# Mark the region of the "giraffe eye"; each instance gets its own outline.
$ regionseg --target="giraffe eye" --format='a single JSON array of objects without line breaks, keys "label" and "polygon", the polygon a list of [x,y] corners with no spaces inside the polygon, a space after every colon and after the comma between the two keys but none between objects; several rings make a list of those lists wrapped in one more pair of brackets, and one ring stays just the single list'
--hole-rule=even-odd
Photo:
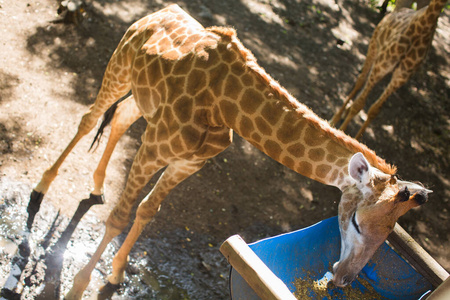
[{"label": "giraffe eye", "polygon": [[356,212],[354,212],[352,216],[351,221],[353,225],[358,233],[359,234],[361,234],[359,226],[356,220]]},{"label": "giraffe eye", "polygon": [[392,184],[392,179],[389,177],[385,177],[377,175],[374,178],[374,183],[377,184],[381,183],[385,183],[389,182],[389,184]]}]

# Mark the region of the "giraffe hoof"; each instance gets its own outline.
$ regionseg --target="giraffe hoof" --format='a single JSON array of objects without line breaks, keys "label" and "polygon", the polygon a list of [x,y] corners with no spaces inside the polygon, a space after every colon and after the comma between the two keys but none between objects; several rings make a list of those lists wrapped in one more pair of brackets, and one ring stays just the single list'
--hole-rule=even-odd
[{"label": "giraffe hoof", "polygon": [[103,195],[96,195],[91,193],[89,198],[87,199],[83,199],[79,204],[79,205],[78,209],[83,211],[82,215],[85,215],[83,214],[88,211],[91,206],[99,204],[104,204],[104,199]]},{"label": "giraffe hoof", "polygon": [[40,192],[33,190],[30,196],[30,201],[27,208],[27,212],[36,214],[38,212],[44,196],[44,194]]},{"label": "giraffe hoof", "polygon": [[89,198],[82,201],[85,201],[91,205],[104,204],[104,196],[103,194],[99,195],[96,195],[91,193]]},{"label": "giraffe hoof", "polygon": [[120,286],[120,284],[113,284],[108,281],[104,286],[100,288],[97,299],[110,299],[114,292],[118,290]]},{"label": "giraffe hoof", "polygon": [[30,200],[27,209],[28,216],[27,223],[27,228],[30,230],[32,226],[35,216],[39,210],[44,196],[44,194],[40,192],[33,190],[30,196]]},{"label": "giraffe hoof", "polygon": [[[1,295],[2,299],[20,299],[21,295],[15,292],[10,290],[7,288],[2,288],[1,291]],[[3,298],[4,297],[6,298]]]}]

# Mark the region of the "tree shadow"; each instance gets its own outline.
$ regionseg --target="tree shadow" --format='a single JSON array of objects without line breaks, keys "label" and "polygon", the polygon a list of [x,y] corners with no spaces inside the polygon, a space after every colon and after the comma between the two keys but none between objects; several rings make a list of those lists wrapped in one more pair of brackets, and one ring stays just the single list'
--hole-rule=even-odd
[{"label": "tree shadow", "polygon": [[11,74],[2,69],[0,69],[0,89],[2,92],[0,95],[0,104],[4,104],[4,102],[10,101],[10,99],[14,97],[14,90],[17,86],[18,85],[20,80],[19,77]]},{"label": "tree shadow", "polygon": [[37,27],[34,33],[27,38],[27,50],[34,55],[39,56],[46,59],[48,67],[61,70],[74,75],[71,88],[73,92],[68,99],[86,105],[92,103],[99,88],[103,74],[110,57],[121,37],[121,33],[113,29],[124,26],[124,22],[119,17],[111,16],[108,17],[101,11],[89,6],[89,19],[84,21],[80,26],[61,24],[50,24],[41,27]]},{"label": "tree shadow", "polygon": [[[29,136],[27,134],[20,124],[20,122],[16,119],[14,115],[9,115],[4,121],[0,122],[0,155],[2,155],[13,154],[17,158],[26,156],[30,154],[30,149],[35,145],[39,145],[42,141],[41,137]],[[20,83],[20,78],[0,68],[0,105],[3,105],[7,109],[9,106],[8,102],[13,101],[15,97],[15,90]],[[28,136],[23,140],[22,141],[20,146],[17,140],[17,136]]]}]

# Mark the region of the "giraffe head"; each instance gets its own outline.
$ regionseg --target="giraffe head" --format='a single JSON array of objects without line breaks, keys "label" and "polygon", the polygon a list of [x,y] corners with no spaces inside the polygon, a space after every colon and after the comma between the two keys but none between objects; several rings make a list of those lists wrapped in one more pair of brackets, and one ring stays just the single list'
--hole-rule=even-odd
[{"label": "giraffe head", "polygon": [[333,281],[336,286],[342,287],[352,282],[378,248],[386,239],[391,232],[398,218],[414,207],[421,205],[427,201],[427,195],[431,191],[418,184],[399,180],[395,175],[389,175],[371,166],[361,153],[357,153],[350,160],[348,170],[351,183],[344,188],[339,207],[339,221],[341,236],[341,251],[339,261],[334,264],[333,269],[334,276]]}]

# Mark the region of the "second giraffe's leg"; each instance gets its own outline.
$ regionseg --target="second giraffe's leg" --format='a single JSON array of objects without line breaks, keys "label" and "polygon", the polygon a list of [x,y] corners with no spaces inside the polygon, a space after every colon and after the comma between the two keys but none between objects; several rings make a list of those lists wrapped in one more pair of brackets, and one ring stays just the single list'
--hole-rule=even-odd
[{"label": "second giraffe's leg", "polygon": [[[354,117],[360,111],[364,108],[367,98],[374,85],[380,81],[386,74],[390,72],[390,69],[375,68],[371,68],[366,83],[362,89],[359,95],[350,108],[347,116],[340,128],[344,132],[349,123]],[[380,61],[375,61],[373,65],[377,65],[381,63]]]},{"label": "second giraffe's leg", "polygon": [[75,277],[73,287],[66,296],[65,299],[69,300],[74,299],[80,299],[90,280],[90,276],[96,264],[109,243],[114,237],[121,233],[129,221],[131,210],[136,200],[139,193],[145,185],[158,170],[165,164],[156,159],[157,149],[148,147],[144,143],[140,148],[134,159],[127,181],[125,188],[118,203],[112,211],[106,223],[106,227],[104,236],[100,244],[88,263],[85,267],[81,269]]},{"label": "second giraffe's leg", "polygon": [[366,102],[367,97],[369,94],[373,86],[373,85],[370,81],[366,83],[366,84],[358,97],[350,107],[348,111],[348,113],[344,121],[340,127],[339,129],[343,131],[345,131],[348,126],[350,122],[354,117],[357,114],[363,109]]},{"label": "second giraffe's leg", "polygon": [[354,87],[348,96],[346,100],[337,113],[333,117],[330,122],[330,126],[336,126],[339,121],[341,120],[343,112],[345,111],[350,100],[354,99],[358,92],[362,89],[366,82],[374,61],[376,53],[376,47],[375,43],[371,42],[369,46],[368,52],[366,56],[366,59],[360,74],[357,79]]},{"label": "second giraffe's leg", "polygon": [[365,121],[355,137],[355,139],[359,139],[363,134],[368,126],[372,121],[378,114],[382,106],[389,96],[394,92],[400,87],[408,81],[409,76],[403,76],[404,71],[401,65],[396,69],[394,71],[390,82],[383,93],[371,107],[368,111],[367,116],[367,120]]},{"label": "second giraffe's leg", "polygon": [[130,96],[120,103],[118,105],[111,123],[111,132],[106,147],[99,163],[93,175],[94,181],[94,189],[92,194],[97,195],[101,195],[103,192],[103,186],[106,173],[106,169],[112,154],[117,143],[126,130],[138,119],[142,116],[142,115],[135,102],[133,96]]},{"label": "second giraffe's leg", "polygon": [[121,247],[115,256],[112,263],[113,268],[113,272],[108,278],[109,283],[115,285],[123,282],[125,269],[128,261],[128,256],[132,248],[145,226],[153,217],[157,212],[162,201],[173,188],[182,181],[200,169],[204,165],[204,161],[191,162],[189,161],[178,161],[169,165],[153,189],[140,204],[136,213],[136,218],[130,231]]},{"label": "second giraffe's leg", "polygon": [[330,126],[335,126],[341,120],[342,116],[342,115],[347,108],[348,104],[355,96],[359,90],[363,87],[365,83],[368,75],[362,72],[358,77],[355,86],[348,96],[346,100],[338,111],[333,117],[330,122]]}]

